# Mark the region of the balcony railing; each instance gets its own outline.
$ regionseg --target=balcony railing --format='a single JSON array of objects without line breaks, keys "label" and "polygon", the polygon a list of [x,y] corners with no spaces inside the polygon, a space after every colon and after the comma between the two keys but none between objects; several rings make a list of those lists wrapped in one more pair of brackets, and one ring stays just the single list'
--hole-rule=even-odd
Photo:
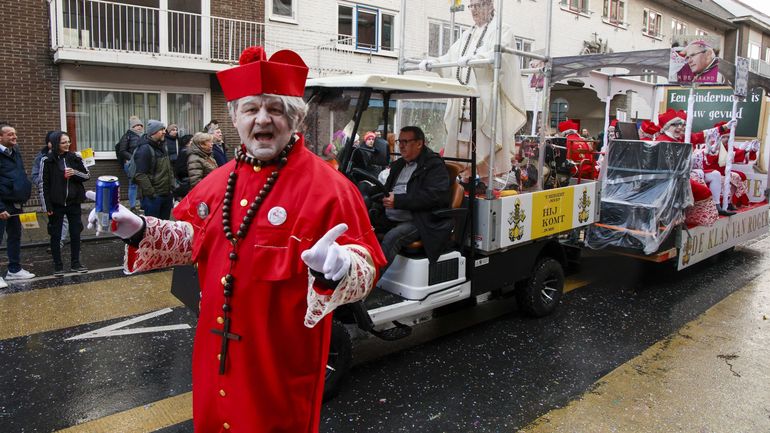
[{"label": "balcony railing", "polygon": [[223,63],[236,63],[242,50],[249,45],[264,45],[264,24],[240,20],[206,16],[198,14],[98,0],[51,0],[51,18],[52,46],[53,50],[68,49],[108,52],[120,52],[158,56],[187,57],[205,61]]},{"label": "balcony railing", "polygon": [[770,63],[768,63],[759,59],[750,59],[750,70],[755,73],[768,77],[770,77]]}]

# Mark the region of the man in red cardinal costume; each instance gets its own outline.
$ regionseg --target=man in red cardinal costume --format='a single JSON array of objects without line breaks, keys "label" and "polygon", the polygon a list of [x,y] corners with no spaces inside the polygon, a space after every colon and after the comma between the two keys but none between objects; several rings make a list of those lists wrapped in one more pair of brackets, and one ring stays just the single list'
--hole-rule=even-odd
[{"label": "man in red cardinal costume", "polygon": [[566,158],[574,163],[576,166],[572,173],[573,177],[579,177],[583,179],[595,179],[597,174],[590,145],[578,134],[577,130],[579,126],[570,120],[566,120],[558,124],[559,130],[566,139],[567,154]]},{"label": "man in red cardinal costume", "polygon": [[136,216],[122,206],[113,216],[113,232],[127,241],[125,272],[130,273],[188,263],[197,263],[202,296],[193,354],[193,420],[196,433],[241,432],[245,433],[276,432],[311,433],[318,431],[331,327],[331,312],[338,305],[363,299],[373,287],[379,269],[385,261],[358,190],[341,174],[308,150],[303,136],[296,132],[307,110],[302,97],[308,69],[297,53],[286,50],[275,53],[268,61],[261,47],[250,47],[241,55],[240,65],[217,74],[242,144],[234,159],[204,178],[173,211],[176,222]]},{"label": "man in red cardinal costume", "polygon": [[640,140],[649,141],[655,141],[657,136],[660,132],[660,128],[653,122],[649,120],[643,120],[638,131]]},{"label": "man in red cardinal costume", "polygon": [[[718,173],[712,172],[706,173],[696,166],[702,152],[696,151],[693,154],[694,169],[691,173],[690,183],[694,202],[693,209],[689,209],[687,219],[691,223],[701,225],[711,225],[719,214],[729,216],[735,212],[724,210],[718,205],[721,192],[721,177]],[[659,141],[679,142],[683,143],[685,138],[686,112],[682,110],[678,111],[670,109],[658,116],[661,133],[658,137]],[[694,149],[700,144],[704,144],[706,135],[710,130],[691,134],[691,140]]]}]

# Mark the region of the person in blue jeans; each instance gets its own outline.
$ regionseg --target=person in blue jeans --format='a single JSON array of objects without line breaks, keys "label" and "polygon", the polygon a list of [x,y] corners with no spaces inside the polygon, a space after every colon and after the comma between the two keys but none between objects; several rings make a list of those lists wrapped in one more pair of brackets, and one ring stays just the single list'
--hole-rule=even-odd
[{"label": "person in blue jeans", "polygon": [[[127,164],[136,150],[141,140],[144,130],[144,126],[141,120],[136,116],[129,117],[129,128],[121,138],[118,144],[118,149],[117,156],[121,165],[128,175],[127,168]],[[137,193],[138,189],[136,184],[130,177],[128,180],[128,193],[129,207],[132,211],[137,212],[136,204],[137,200]]]},{"label": "person in blue jeans", "polygon": [[[21,223],[18,215],[22,213],[22,205],[30,198],[32,185],[26,174],[23,164],[23,160],[17,145],[17,136],[15,128],[11,125],[6,123],[0,123],[0,242],[4,232],[7,236],[8,271],[5,280],[21,280],[33,278],[35,275],[25,270],[21,266],[20,252],[21,242]],[[7,284],[4,279],[0,276],[0,288],[6,288]]]},{"label": "person in blue jeans", "polygon": [[149,120],[146,126],[146,131],[135,152],[134,160],[136,164],[136,174],[134,180],[137,184],[142,195],[141,203],[145,216],[151,216],[169,220],[173,204],[174,175],[165,144],[166,129],[164,124],[157,120]]}]

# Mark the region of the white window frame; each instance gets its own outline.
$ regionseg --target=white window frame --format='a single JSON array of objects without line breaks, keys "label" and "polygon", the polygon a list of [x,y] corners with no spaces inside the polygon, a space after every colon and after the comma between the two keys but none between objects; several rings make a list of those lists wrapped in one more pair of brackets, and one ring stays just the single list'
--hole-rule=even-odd
[{"label": "white window frame", "polygon": [[[561,0],[560,5],[561,9],[569,12],[574,13],[579,15],[588,16],[589,12],[589,0]],[[578,6],[573,6],[573,2],[578,2],[576,3],[582,4],[582,7]]]},{"label": "white window frame", "polygon": [[[203,94],[203,115],[204,119],[209,119],[212,117],[211,110],[211,91],[209,88],[187,87],[165,87],[137,85],[127,85],[119,83],[93,83],[73,81],[62,81],[60,84],[60,118],[61,130],[66,130],[67,126],[66,97],[66,90],[81,90],[114,92],[136,92],[155,93],[159,94],[160,110],[160,121],[168,125],[168,115],[167,111],[168,107],[167,94],[172,93]],[[114,151],[99,151],[93,153],[96,160],[116,160],[116,156]],[[128,128],[128,119],[126,119],[126,131]],[[120,137],[115,137],[116,144]]]},{"label": "white window frame", "polygon": [[291,9],[292,7],[291,17],[275,14],[274,15],[273,10],[274,0],[266,0],[266,7],[269,14],[269,20],[272,21],[287,23],[292,24],[298,24],[298,4],[299,0],[291,0]]},{"label": "white window frame", "polygon": [[698,28],[696,28],[695,34],[699,36],[707,36],[708,34],[708,32],[702,29]]},{"label": "white window frame", "polygon": [[[619,27],[626,28],[627,26],[626,15],[627,17],[627,9],[626,0],[604,0],[603,5],[602,15],[602,19],[604,23]],[[612,15],[612,9],[614,5],[617,15],[617,10],[622,3],[623,9],[622,16],[613,18]],[[608,13],[605,16],[605,11]]]},{"label": "white window frame", "polygon": [[[761,46],[755,43],[750,41],[748,44],[747,58],[752,59],[760,59],[761,57]],[[755,54],[755,56],[751,55]]]},{"label": "white window frame", "polygon": [[[430,18],[429,21],[427,40],[427,48],[426,52],[430,53],[431,36],[430,31],[430,25],[439,25],[438,56],[443,55],[443,49],[446,44],[447,50],[451,45],[451,41],[444,41],[444,27],[448,29],[451,23],[443,20]],[[463,32],[470,29],[471,26],[459,23],[455,23],[455,27],[458,31],[458,39],[462,36]]]},{"label": "white window frame", "polygon": [[765,61],[766,63],[770,63],[770,47],[768,47],[767,49],[766,47]]},{"label": "white window frame", "polygon": [[[338,48],[343,49],[347,49],[359,52],[391,56],[396,56],[396,48],[398,45],[397,35],[398,21],[398,14],[394,11],[375,6],[363,4],[356,4],[341,2],[337,2],[337,32],[339,36],[339,6],[351,8],[352,12],[351,20],[352,44],[338,44]],[[376,14],[375,45],[373,48],[360,47],[358,37],[358,12]],[[382,49],[382,41],[383,15],[387,15],[393,17],[392,32],[392,45],[390,50]]]},{"label": "white window frame", "polygon": [[[687,23],[676,18],[672,18],[671,33],[672,36],[681,35],[686,35],[687,33],[687,27],[688,27]],[[682,30],[677,30],[677,26],[678,27]]]},{"label": "white window frame", "polygon": [[[646,36],[659,40],[662,40],[663,37],[662,32],[662,22],[663,18],[662,14],[658,11],[648,8],[644,8],[643,12],[643,16],[642,33]],[[656,27],[651,33],[650,28],[650,16],[654,14],[655,18]]]},{"label": "white window frame", "polygon": [[[534,44],[534,40],[529,38],[514,36],[515,44],[516,49],[521,51],[532,52],[532,47]],[[529,63],[529,59],[524,57],[519,56],[520,68],[523,69],[529,68],[528,61]],[[524,45],[529,45],[528,50]]]}]

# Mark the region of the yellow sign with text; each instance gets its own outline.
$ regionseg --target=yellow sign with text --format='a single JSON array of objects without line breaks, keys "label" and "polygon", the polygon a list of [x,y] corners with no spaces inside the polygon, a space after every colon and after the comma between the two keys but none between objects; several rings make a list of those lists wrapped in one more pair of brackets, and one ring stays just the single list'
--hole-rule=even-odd
[{"label": "yellow sign with text", "polygon": [[22,227],[27,229],[38,228],[40,227],[37,219],[37,215],[34,211],[30,213],[23,213],[18,215],[21,223]]},{"label": "yellow sign with text", "polygon": [[574,192],[572,188],[562,188],[551,190],[543,191],[533,194],[532,201],[532,215],[531,226],[532,239],[554,234],[571,229],[573,212]]}]

